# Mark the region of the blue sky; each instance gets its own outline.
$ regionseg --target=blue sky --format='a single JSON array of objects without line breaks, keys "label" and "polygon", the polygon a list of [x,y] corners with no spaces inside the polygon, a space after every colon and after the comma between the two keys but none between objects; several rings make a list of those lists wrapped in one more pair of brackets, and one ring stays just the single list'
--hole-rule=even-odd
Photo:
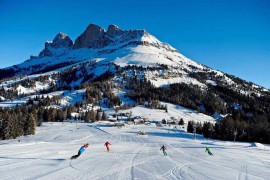
[{"label": "blue sky", "polygon": [[198,62],[208,66],[253,82],[266,87],[270,89],[270,0],[171,0],[161,1],[147,0],[141,1],[113,0],[93,0],[89,1],[77,0],[50,0],[42,1],[26,0],[22,1],[18,0],[0,0],[0,68],[9,66],[20,63],[29,58],[30,55],[37,55],[43,48],[45,40],[52,40],[59,31],[67,33],[73,41],[84,31],[88,24],[93,23],[105,28],[110,24],[116,24],[122,29],[145,29],[160,40],[168,43],[179,50],[184,55]]}]

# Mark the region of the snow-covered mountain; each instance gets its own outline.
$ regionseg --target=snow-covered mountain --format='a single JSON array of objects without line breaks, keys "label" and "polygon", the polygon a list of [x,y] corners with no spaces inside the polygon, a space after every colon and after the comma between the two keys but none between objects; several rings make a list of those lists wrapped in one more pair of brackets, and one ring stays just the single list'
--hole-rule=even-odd
[{"label": "snow-covered mountain", "polygon": [[[40,124],[45,121],[60,121],[66,119],[83,119],[87,122],[106,119],[106,113],[116,121],[117,110],[128,111],[145,106],[142,114],[135,114],[130,119],[142,116],[167,123],[166,118],[177,120],[173,123],[188,122],[188,132],[193,132],[194,126],[198,126],[198,134],[203,132],[206,136],[224,140],[233,140],[235,137],[234,133],[237,129],[237,138],[241,141],[270,143],[270,90],[225,73],[215,70],[191,60],[169,45],[159,40],[144,30],[123,30],[112,24],[106,30],[96,25],[90,24],[86,29],[74,42],[64,33],[57,34],[53,40],[45,43],[45,47],[37,56],[33,56],[20,64],[5,68],[0,70],[0,107],[2,111],[2,119],[13,120],[19,124],[21,118],[25,118],[22,113],[17,114],[17,104],[22,104],[21,108],[24,113],[27,104],[29,111],[34,113],[27,116],[29,122]],[[21,135],[21,131],[11,136],[8,130],[2,135],[3,139],[15,138]],[[158,109],[162,111],[162,115],[153,116],[152,109]],[[8,110],[1,107],[15,107]],[[202,125],[204,121],[211,122],[212,125],[206,123]],[[25,134],[33,133],[29,129]],[[11,128],[10,132],[17,132]],[[7,128],[8,123],[2,128]],[[9,114],[3,113],[9,111]]]},{"label": "snow-covered mountain", "polygon": [[[92,82],[98,80],[110,80],[113,86],[122,86],[122,89],[126,93],[132,88],[130,84],[130,79],[147,80],[153,86],[157,88],[171,88],[170,85],[176,84],[184,84],[189,86],[193,89],[185,89],[185,93],[181,95],[170,97],[159,96],[155,95],[157,99],[162,100],[196,109],[200,103],[208,103],[208,115],[215,112],[222,113],[233,104],[242,102],[247,113],[252,113],[254,108],[254,102],[265,101],[270,95],[270,91],[260,86],[225,73],[212,69],[204,65],[198,63],[184,56],[177,50],[168,44],[160,41],[145,30],[122,30],[115,25],[109,25],[107,30],[91,23],[85,30],[74,42],[64,33],[58,33],[52,41],[47,41],[44,48],[37,56],[33,56],[20,64],[5,68],[0,70],[1,87],[0,91],[1,101],[10,101],[12,98],[16,105],[18,96],[34,95],[45,93],[59,94],[52,92],[67,90],[84,88],[83,84]],[[176,87],[173,91],[172,95],[178,94],[181,87]],[[188,91],[197,91],[192,96]],[[259,111],[267,105],[263,105],[257,109]],[[189,94],[188,100],[182,101]],[[129,90],[123,88],[125,85],[129,87]],[[252,97],[252,103],[248,98]],[[25,102],[27,99],[19,100]],[[202,98],[200,94],[205,94]],[[263,111],[268,112],[265,108]]]},{"label": "snow-covered mountain", "polygon": [[[116,70],[115,67],[139,66],[147,69],[143,69],[139,74],[145,77],[153,83],[156,87],[160,87],[175,83],[183,83],[197,85],[202,88],[206,88],[210,85],[220,85],[229,86],[235,90],[245,94],[250,94],[254,93],[259,96],[270,91],[252,83],[246,82],[222,72],[214,70],[189,59],[180,53],[174,48],[167,44],[162,42],[144,30],[122,30],[115,25],[109,25],[107,30],[91,23],[82,34],[76,39],[74,45],[70,38],[64,33],[58,33],[52,41],[47,41],[44,48],[37,56],[33,56],[20,64],[5,68],[0,70],[1,78],[7,78],[34,74],[47,73],[52,71],[59,72],[71,68],[78,68],[77,74],[81,74],[80,69],[82,65],[86,72],[83,76],[93,74],[93,78],[86,80],[91,81],[95,78],[108,71],[115,74]],[[80,83],[80,78],[74,77],[73,84],[68,85],[72,85]]]}]

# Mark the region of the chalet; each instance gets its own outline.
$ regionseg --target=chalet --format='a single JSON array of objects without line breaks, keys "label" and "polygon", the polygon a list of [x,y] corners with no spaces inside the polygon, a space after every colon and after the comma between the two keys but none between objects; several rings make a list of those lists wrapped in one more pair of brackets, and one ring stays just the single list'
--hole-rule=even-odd
[{"label": "chalet", "polygon": [[165,118],[162,120],[162,124],[176,124],[180,121],[174,117],[169,117],[171,118]]}]

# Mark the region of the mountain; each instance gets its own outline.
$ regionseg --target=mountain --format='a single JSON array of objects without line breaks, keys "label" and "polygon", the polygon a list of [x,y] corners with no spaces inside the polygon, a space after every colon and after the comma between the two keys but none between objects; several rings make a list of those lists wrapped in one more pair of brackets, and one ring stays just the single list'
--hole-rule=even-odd
[{"label": "mountain", "polygon": [[[13,106],[19,103],[28,101],[38,95],[53,97],[57,96],[58,98],[53,107],[59,108],[78,103],[82,106],[82,102],[91,103],[102,99],[106,99],[105,105],[110,108],[117,105],[123,108],[145,103],[150,107],[167,109],[159,105],[157,101],[164,101],[190,108],[209,115],[215,114],[215,117],[225,117],[233,119],[232,129],[236,127],[244,131],[249,127],[253,127],[252,123],[257,123],[259,129],[263,127],[270,128],[270,91],[263,87],[228,74],[210,68],[186,57],[177,50],[168,44],[160,41],[145,30],[121,30],[117,25],[110,25],[106,30],[91,23],[85,30],[74,42],[64,33],[57,34],[53,40],[45,43],[45,47],[37,56],[33,56],[20,64],[5,68],[0,70],[1,87],[0,92],[1,101],[0,106]],[[126,103],[125,98],[130,98],[133,103]],[[236,121],[246,122],[241,127]],[[80,96],[74,96],[74,90],[78,91]],[[50,104],[49,100],[46,100],[43,104]],[[222,139],[232,139],[231,135]]]},{"label": "mountain", "polygon": [[[157,87],[167,86],[168,84],[181,83],[197,85],[202,88],[206,88],[210,85],[215,85],[228,86],[235,91],[239,91],[243,94],[249,95],[253,93],[259,96],[269,93],[269,90],[262,87],[227,74],[212,69],[206,66],[200,64],[187,58],[176,50],[176,49],[165,43],[161,42],[156,38],[144,30],[122,30],[115,25],[109,25],[107,30],[91,23],[82,34],[76,39],[74,45],[70,38],[64,33],[58,33],[52,41],[47,41],[44,48],[38,56],[34,56],[20,64],[5,68],[0,70],[0,74],[1,79],[34,74],[45,73],[53,71],[61,71],[74,65],[78,68],[79,64],[88,63],[87,67],[83,66],[87,71],[83,76],[91,74],[95,76],[90,79],[84,79],[84,81],[91,81],[107,71],[115,72],[114,68],[117,66],[123,67],[134,66],[146,68],[157,68],[152,70],[148,69],[141,72],[141,75],[145,77]],[[73,81],[79,80],[75,76]],[[63,68],[60,70],[56,69]]]},{"label": "mountain", "polygon": [[[96,25],[90,24],[82,34],[76,39],[74,45],[66,34],[62,33],[57,34],[53,41],[45,43],[45,48],[40,52],[39,56],[31,56],[31,58],[20,64],[1,70],[13,73],[1,73],[1,78],[12,77],[18,75],[38,73],[53,70],[57,67],[62,67],[67,64],[71,64],[85,60],[90,60],[96,58],[106,58],[107,61],[116,62],[120,60],[119,58],[124,60],[129,58],[129,56],[133,54],[135,55],[131,61],[136,60],[133,62],[126,62],[126,64],[132,64],[139,65],[142,63],[148,63],[144,59],[149,57],[143,55],[147,53],[152,57],[150,64],[162,63],[163,59],[170,59],[165,54],[155,61],[155,59],[158,55],[159,51],[177,52],[175,49],[168,45],[159,41],[144,30],[122,30],[114,25],[110,25],[107,31]],[[148,51],[146,47],[152,47]],[[179,57],[175,58],[179,61]],[[140,52],[145,51],[147,52]]]},{"label": "mountain", "polygon": [[[96,25],[90,24],[82,34],[76,39],[74,45],[70,38],[64,33],[58,33],[55,37],[53,41],[47,41],[44,48],[39,54],[38,56],[34,56],[22,63],[14,66],[1,69],[1,72],[10,72],[8,73],[1,73],[1,78],[10,78],[21,75],[28,75],[46,72],[77,63],[86,61],[91,62],[110,63],[124,67],[129,65],[133,65],[145,67],[161,67],[161,65],[168,66],[168,70],[163,72],[149,72],[147,75],[149,80],[157,86],[169,84],[171,82],[165,81],[160,84],[156,81],[152,80],[161,76],[165,76],[171,73],[175,78],[170,78],[172,82],[183,82],[189,84],[197,84],[202,87],[207,87],[207,84],[228,84],[238,86],[237,80],[226,74],[212,69],[191,60],[179,53],[176,49],[165,43],[161,42],[144,30],[122,30],[115,25],[109,25],[107,31]],[[264,88],[253,84],[251,90],[243,89],[243,93],[251,93],[253,92],[259,94],[263,91],[268,91]],[[207,76],[203,79],[199,80],[197,76]],[[250,85],[252,83],[245,83]]]}]

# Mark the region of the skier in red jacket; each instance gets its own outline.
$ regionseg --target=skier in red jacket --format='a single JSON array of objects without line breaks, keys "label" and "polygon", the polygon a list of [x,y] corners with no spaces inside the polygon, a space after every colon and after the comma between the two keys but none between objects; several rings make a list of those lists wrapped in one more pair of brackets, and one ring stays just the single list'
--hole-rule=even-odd
[{"label": "skier in red jacket", "polygon": [[166,155],[167,157],[167,151],[166,153],[167,148],[163,145],[160,150],[162,150],[165,157]]},{"label": "skier in red jacket", "polygon": [[109,141],[105,142],[104,146],[106,146],[107,150],[108,153],[110,150],[109,144],[110,145],[112,145],[108,142]]}]

